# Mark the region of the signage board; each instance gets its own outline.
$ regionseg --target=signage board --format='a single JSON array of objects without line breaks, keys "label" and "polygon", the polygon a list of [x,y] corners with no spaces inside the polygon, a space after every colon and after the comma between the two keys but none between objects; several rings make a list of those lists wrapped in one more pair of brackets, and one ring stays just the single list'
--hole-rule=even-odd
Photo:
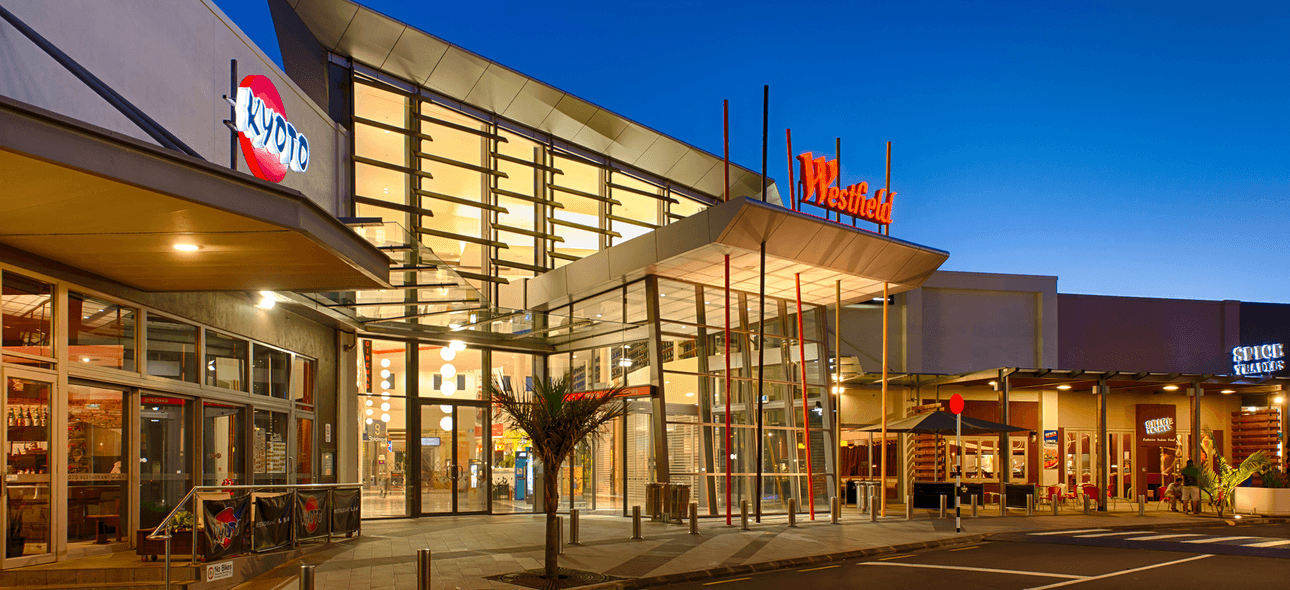
[{"label": "signage board", "polygon": [[1136,434],[1140,445],[1147,446],[1174,446],[1177,442],[1176,415],[1176,406],[1169,404],[1136,404]]},{"label": "signage board", "polygon": [[1058,451],[1059,447],[1057,430],[1043,430],[1043,469],[1057,469],[1059,466],[1059,456]]},{"label": "signage board", "polygon": [[427,446],[432,447],[441,445],[441,437],[421,437],[421,446]]},{"label": "signage board", "polygon": [[244,78],[238,86],[234,108],[234,127],[239,135],[239,139],[245,162],[256,177],[276,183],[282,181],[288,171],[305,172],[309,165],[310,149],[308,140],[288,119],[280,96],[271,80],[265,76],[253,75]]},{"label": "signage board", "polygon": [[206,573],[205,580],[208,582],[231,578],[233,576],[234,568],[232,560],[211,564],[206,566]]},{"label": "signage board", "polygon": [[842,188],[830,185],[839,178],[838,160],[829,160],[823,156],[814,159],[812,152],[806,152],[797,156],[799,162],[802,187],[799,199],[800,203],[808,203],[841,214],[884,225],[892,223],[892,207],[896,191],[888,193],[886,188],[879,188],[870,196],[868,183],[864,181]]},{"label": "signage board", "polygon": [[[619,390],[617,397],[621,398],[642,397],[652,396],[653,386],[646,385],[642,386],[625,387]],[[610,390],[594,390],[588,391],[574,392],[566,395],[565,399],[578,399],[606,393]]]},{"label": "signage board", "polygon": [[1275,343],[1250,346],[1240,346],[1232,348],[1233,375],[1262,375],[1285,370],[1285,352],[1283,343]]}]

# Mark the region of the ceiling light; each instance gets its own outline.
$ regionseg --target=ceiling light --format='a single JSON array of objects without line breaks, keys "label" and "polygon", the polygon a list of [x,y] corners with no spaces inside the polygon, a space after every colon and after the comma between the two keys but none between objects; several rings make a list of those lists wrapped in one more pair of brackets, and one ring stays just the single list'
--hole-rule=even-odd
[{"label": "ceiling light", "polygon": [[367,418],[365,421],[366,424],[370,425],[374,422],[372,418]]},{"label": "ceiling light", "polygon": [[1059,390],[1068,390],[1072,389],[1072,386],[1068,384],[1063,384],[1056,387]]},{"label": "ceiling light", "polygon": [[381,362],[381,366],[384,367],[389,367],[391,363],[389,359],[382,359]]},{"label": "ceiling light", "polygon": [[389,423],[391,416],[387,413],[383,414],[382,413],[381,420],[383,422]]},{"label": "ceiling light", "polygon": [[178,251],[185,252],[195,252],[199,250],[200,246],[194,244],[178,243],[173,245],[173,248]]},{"label": "ceiling light", "polygon": [[1176,391],[1180,388],[1176,385],[1167,385],[1162,388],[1167,391]]},{"label": "ceiling light", "polygon": [[1225,394],[1230,394],[1235,393],[1235,391],[1231,389],[1225,389],[1220,391],[1220,393]]},{"label": "ceiling light", "polygon": [[692,392],[687,392],[686,395],[686,397],[693,397],[695,394]]},{"label": "ceiling light", "polygon": [[1280,396],[1278,396],[1274,398],[1273,403],[1278,405],[1283,403],[1284,402],[1284,398]]},{"label": "ceiling light", "polygon": [[380,374],[380,375],[383,379],[387,379],[391,376],[391,372],[387,369],[383,369]]},{"label": "ceiling light", "polygon": [[450,349],[456,352],[461,352],[466,350],[466,345],[463,341],[457,340],[452,340],[449,344]]},{"label": "ceiling light", "polygon": [[373,405],[373,401],[371,399],[367,399],[366,402],[366,406],[370,406],[369,407]]},{"label": "ceiling light", "polygon": [[444,380],[440,387],[440,391],[443,395],[448,396],[452,396],[456,391],[456,385],[455,381],[451,380]]},{"label": "ceiling light", "polygon": [[387,402],[383,402],[380,407],[382,411],[386,412],[390,411],[391,407],[391,405]]},{"label": "ceiling light", "polygon": [[456,370],[455,366],[449,363],[445,363],[441,368],[440,372],[445,379],[452,379],[456,374]]},{"label": "ceiling light", "polygon": [[91,361],[90,357],[82,357],[81,360],[82,362],[86,362],[87,363]]},{"label": "ceiling light", "polygon": [[451,361],[455,359],[456,353],[452,348],[448,347],[440,348],[440,355],[442,360],[447,361]]}]

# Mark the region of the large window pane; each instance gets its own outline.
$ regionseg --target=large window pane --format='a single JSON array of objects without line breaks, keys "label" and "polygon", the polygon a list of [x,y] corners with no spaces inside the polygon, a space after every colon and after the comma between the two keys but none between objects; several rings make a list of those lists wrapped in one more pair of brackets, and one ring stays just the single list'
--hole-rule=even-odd
[{"label": "large window pane", "polygon": [[281,412],[275,412],[257,409],[254,413],[253,466],[255,484],[287,484],[287,468],[288,414]]},{"label": "large window pane", "polygon": [[460,399],[481,399],[483,379],[481,352],[467,347],[463,344],[459,343],[455,345],[435,345],[423,344],[419,346],[419,396],[423,398],[432,397],[452,397]]},{"label": "large window pane", "polygon": [[203,485],[242,485],[246,483],[244,469],[244,446],[246,422],[245,409],[239,406],[207,402],[203,407]]},{"label": "large window pane", "polygon": [[143,396],[141,400],[140,417],[140,528],[150,529],[158,525],[187,493],[192,484],[189,466],[189,433],[187,426],[191,410],[191,402],[178,398],[155,396]]},{"label": "large window pane", "polygon": [[150,313],[147,316],[147,369],[149,375],[191,382],[198,382],[198,362],[196,349],[197,327]]},{"label": "large window pane", "polygon": [[91,542],[106,538],[109,532],[118,539],[125,535],[120,523],[129,523],[127,508],[129,466],[124,464],[124,451],[129,445],[124,420],[125,391],[72,384],[68,384],[68,542]]},{"label": "large window pane", "polygon": [[0,299],[0,314],[3,320],[2,345],[5,352],[14,352],[44,357],[53,357],[53,285],[10,272],[4,272],[2,282],[2,295]]},{"label": "large window pane", "polygon": [[69,292],[69,360],[97,366],[135,371],[135,332],[136,310],[103,300],[75,292]]},{"label": "large window pane", "polygon": [[361,395],[357,397],[359,429],[361,436],[359,447],[359,477],[363,485],[362,498],[362,508],[364,517],[379,517],[402,516],[409,514],[411,500],[407,481],[408,457],[406,445],[406,402],[404,398],[381,395]]},{"label": "large window pane", "polygon": [[241,391],[245,391],[245,371],[249,347],[246,341],[226,336],[206,330],[206,385]]},{"label": "large window pane", "polygon": [[314,360],[299,356],[294,356],[291,383],[292,399],[298,404],[311,407],[314,403],[316,370],[317,364]]},{"label": "large window pane", "polygon": [[254,351],[253,380],[253,393],[286,400],[288,392],[291,359],[290,354],[266,346],[256,345]]}]

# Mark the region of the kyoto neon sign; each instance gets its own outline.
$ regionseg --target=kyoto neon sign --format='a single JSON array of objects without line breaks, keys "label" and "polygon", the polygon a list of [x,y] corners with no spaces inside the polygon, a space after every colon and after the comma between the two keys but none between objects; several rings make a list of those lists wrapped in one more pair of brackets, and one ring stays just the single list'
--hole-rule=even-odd
[{"label": "kyoto neon sign", "polygon": [[266,76],[252,75],[243,79],[236,93],[234,126],[238,134],[245,162],[256,177],[273,182],[281,182],[288,171],[303,172],[308,168],[310,152],[309,143],[304,134],[286,119],[285,109],[277,89]]},{"label": "kyoto neon sign", "polygon": [[811,204],[834,212],[851,216],[864,220],[884,225],[892,223],[892,206],[896,191],[889,192],[884,188],[879,188],[870,197],[868,183],[864,181],[842,188],[831,186],[839,177],[838,160],[829,160],[823,156],[814,159],[811,152],[806,152],[798,156],[802,186],[798,202]]}]

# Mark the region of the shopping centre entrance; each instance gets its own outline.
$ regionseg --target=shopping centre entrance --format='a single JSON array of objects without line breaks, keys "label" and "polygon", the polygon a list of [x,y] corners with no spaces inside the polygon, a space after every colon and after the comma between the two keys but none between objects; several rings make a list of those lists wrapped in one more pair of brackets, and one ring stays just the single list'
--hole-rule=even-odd
[{"label": "shopping centre entrance", "polygon": [[491,432],[487,402],[478,401],[454,401],[435,400],[422,402],[420,406],[421,424],[419,446],[419,456],[421,463],[421,511],[423,515],[472,514],[486,513],[489,509],[489,464],[487,450],[491,448]]}]

